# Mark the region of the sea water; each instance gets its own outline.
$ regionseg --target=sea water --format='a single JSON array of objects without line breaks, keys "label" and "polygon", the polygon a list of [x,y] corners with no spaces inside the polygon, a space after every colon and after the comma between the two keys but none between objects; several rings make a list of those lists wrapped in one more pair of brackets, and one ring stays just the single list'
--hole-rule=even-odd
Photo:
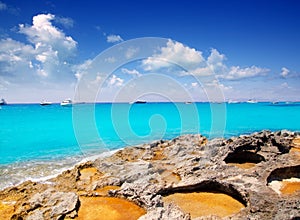
[{"label": "sea water", "polygon": [[183,134],[200,133],[210,138],[236,136],[242,134],[247,134],[265,129],[274,131],[284,129],[295,131],[300,131],[300,103],[266,103],[255,103],[257,104],[243,103],[232,104],[224,103],[153,103],[139,104],[117,103],[77,104],[72,107],[63,107],[58,104],[43,106],[36,104],[13,104],[0,107],[0,189],[14,185],[28,179],[33,180],[41,180],[57,174],[79,162],[110,154],[115,150],[131,145],[137,145],[159,139],[170,139]]}]

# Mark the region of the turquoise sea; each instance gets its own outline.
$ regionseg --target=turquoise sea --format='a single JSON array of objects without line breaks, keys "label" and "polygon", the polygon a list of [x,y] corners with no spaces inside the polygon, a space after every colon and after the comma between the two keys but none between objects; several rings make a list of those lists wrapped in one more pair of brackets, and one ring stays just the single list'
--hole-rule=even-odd
[{"label": "turquoise sea", "polygon": [[257,104],[243,103],[230,104],[226,103],[157,103],[135,104],[122,103],[114,104],[109,103],[87,104],[77,104],[72,107],[63,107],[58,104],[54,104],[47,106],[42,106],[38,104],[11,104],[0,107],[0,189],[16,184],[25,180],[43,180],[55,175],[81,161],[108,154],[112,151],[131,145],[136,145],[159,139],[170,139],[182,134],[195,133],[200,133],[210,138],[236,136],[242,134],[247,134],[265,129],[274,131],[284,129],[295,131],[300,131],[300,103],[271,103],[266,102]]}]

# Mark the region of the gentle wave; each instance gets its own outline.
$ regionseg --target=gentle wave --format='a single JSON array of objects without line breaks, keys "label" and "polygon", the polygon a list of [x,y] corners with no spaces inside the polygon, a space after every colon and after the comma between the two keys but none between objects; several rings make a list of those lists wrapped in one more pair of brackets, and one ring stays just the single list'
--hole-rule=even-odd
[{"label": "gentle wave", "polygon": [[76,165],[88,162],[89,161],[93,161],[100,158],[104,158],[109,156],[121,149],[109,151],[96,155],[92,155],[87,157],[72,157],[66,158],[62,160],[48,161],[31,161],[11,164],[9,165],[4,165],[0,166],[0,190],[10,187],[18,185],[26,181],[29,181],[47,183],[49,179],[54,178],[58,175],[67,170],[73,169]]}]

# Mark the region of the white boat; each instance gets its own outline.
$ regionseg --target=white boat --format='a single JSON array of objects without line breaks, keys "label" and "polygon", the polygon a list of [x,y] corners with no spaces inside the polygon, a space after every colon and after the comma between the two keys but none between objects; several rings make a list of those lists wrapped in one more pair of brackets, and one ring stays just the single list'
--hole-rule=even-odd
[{"label": "white boat", "polygon": [[258,103],[256,100],[250,99],[246,102],[252,104]]},{"label": "white boat", "polygon": [[133,102],[129,102],[129,104],[143,104],[148,103],[144,100],[137,100]]},{"label": "white boat", "polygon": [[63,101],[59,104],[62,106],[72,106],[72,100],[71,99],[67,99]]},{"label": "white boat", "polygon": [[0,101],[0,105],[6,105],[7,104],[5,100],[2,98]]},{"label": "white boat", "polygon": [[48,102],[44,100],[41,102],[40,101],[40,105],[44,105],[43,106],[47,105],[51,105],[52,103],[53,102]]},{"label": "white boat", "polygon": [[237,104],[241,102],[234,100],[228,100],[228,104]]}]

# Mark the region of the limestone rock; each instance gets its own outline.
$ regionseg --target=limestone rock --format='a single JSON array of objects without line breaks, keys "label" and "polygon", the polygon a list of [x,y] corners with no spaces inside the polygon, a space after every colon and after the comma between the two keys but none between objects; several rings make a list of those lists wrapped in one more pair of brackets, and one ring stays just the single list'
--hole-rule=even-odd
[{"label": "limestone rock", "polygon": [[61,219],[70,213],[75,214],[71,212],[78,210],[79,204],[79,199],[78,195],[72,192],[58,192],[51,188],[41,193],[37,193],[30,198],[23,206],[23,209],[19,214],[15,215],[21,217],[26,217],[26,219]]},{"label": "limestone rock", "polygon": [[152,209],[148,211],[148,213],[143,216],[138,219],[140,220],[182,220],[189,220],[191,219],[189,214],[183,213],[176,205],[172,204],[169,204],[164,207],[157,207]]}]

